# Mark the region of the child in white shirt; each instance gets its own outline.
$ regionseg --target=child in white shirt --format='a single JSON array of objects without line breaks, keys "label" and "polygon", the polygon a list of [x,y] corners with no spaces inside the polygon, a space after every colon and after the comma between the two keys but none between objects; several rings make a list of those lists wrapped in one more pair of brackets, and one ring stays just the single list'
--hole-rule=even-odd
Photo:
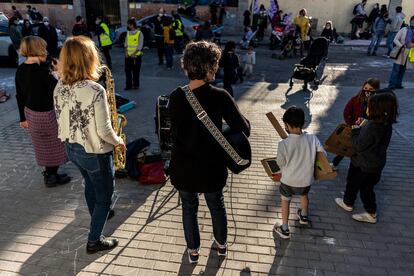
[{"label": "child in white shirt", "polygon": [[282,177],[280,187],[282,211],[282,216],[283,224],[280,226],[275,226],[275,232],[282,238],[286,239],[290,238],[290,234],[288,224],[290,199],[294,195],[300,195],[301,207],[297,212],[298,217],[300,224],[308,225],[308,195],[314,176],[314,166],[317,152],[325,152],[322,146],[316,135],[307,133],[302,130],[305,120],[305,116],[304,111],[300,108],[294,106],[287,109],[283,117],[285,128],[289,135],[287,138],[278,143],[277,163],[281,170]]},{"label": "child in white shirt", "polygon": [[248,77],[252,75],[253,73],[253,68],[256,62],[256,57],[253,46],[249,46],[248,49],[247,53],[244,56],[244,67],[243,74],[247,76]]}]

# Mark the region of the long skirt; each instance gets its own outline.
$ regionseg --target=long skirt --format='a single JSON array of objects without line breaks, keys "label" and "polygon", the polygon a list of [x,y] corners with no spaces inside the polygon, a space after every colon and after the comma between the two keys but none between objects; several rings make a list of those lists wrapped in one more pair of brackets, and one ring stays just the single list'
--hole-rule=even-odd
[{"label": "long skirt", "polygon": [[65,164],[68,160],[64,146],[64,144],[58,137],[58,126],[55,111],[41,112],[34,111],[26,107],[25,112],[26,119],[28,123],[33,145],[34,146],[36,161],[39,166],[50,167],[56,167]]}]

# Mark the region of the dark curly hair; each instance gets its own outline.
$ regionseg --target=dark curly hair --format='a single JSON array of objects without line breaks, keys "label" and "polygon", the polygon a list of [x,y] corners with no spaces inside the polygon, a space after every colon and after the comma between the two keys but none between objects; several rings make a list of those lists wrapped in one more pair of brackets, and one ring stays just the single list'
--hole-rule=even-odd
[{"label": "dark curly hair", "polygon": [[185,71],[187,75],[190,80],[206,80],[208,73],[212,73],[213,75],[217,72],[219,65],[219,61],[221,57],[221,51],[219,47],[215,44],[211,42],[203,41],[197,42],[191,42],[187,45],[185,49],[184,54],[182,61],[182,67]]}]

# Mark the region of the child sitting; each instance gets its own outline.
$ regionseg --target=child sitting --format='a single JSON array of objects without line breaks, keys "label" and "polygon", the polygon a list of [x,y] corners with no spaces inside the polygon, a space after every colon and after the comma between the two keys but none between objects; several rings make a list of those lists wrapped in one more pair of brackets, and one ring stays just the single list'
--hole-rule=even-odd
[{"label": "child sitting", "polygon": [[256,61],[256,54],[254,51],[254,47],[249,45],[247,53],[244,56],[244,67],[243,74],[247,76],[248,77],[252,75],[253,73],[253,66],[255,65]]},{"label": "child sitting", "polygon": [[380,181],[382,172],[386,162],[387,149],[391,140],[392,132],[392,126],[396,121],[398,114],[398,102],[396,97],[392,90],[385,89],[379,91],[374,95],[369,98],[366,112],[368,119],[359,125],[354,125],[352,132],[352,141],[353,147],[356,153],[351,158],[351,163],[348,172],[346,188],[343,198],[335,198],[336,204],[346,211],[352,212],[354,203],[359,191],[362,202],[364,206],[365,212],[351,215],[354,220],[362,222],[377,223],[376,204],[374,186]]},{"label": "child sitting", "polygon": [[304,225],[308,224],[308,195],[314,176],[314,166],[317,152],[324,152],[322,145],[315,135],[306,133],[302,131],[305,121],[305,116],[304,112],[301,108],[293,107],[289,107],[286,111],[282,118],[289,136],[278,143],[277,163],[280,168],[282,176],[281,181],[280,188],[282,211],[282,216],[283,224],[280,226],[275,226],[274,230],[282,239],[290,239],[290,233],[288,224],[290,200],[293,195],[300,195],[301,207],[297,212],[299,223]]}]

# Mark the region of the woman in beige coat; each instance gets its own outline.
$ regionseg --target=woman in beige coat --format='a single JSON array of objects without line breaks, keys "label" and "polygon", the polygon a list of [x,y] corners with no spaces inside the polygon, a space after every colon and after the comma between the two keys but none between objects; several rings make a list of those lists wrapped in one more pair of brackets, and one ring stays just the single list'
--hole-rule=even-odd
[{"label": "woman in beige coat", "polygon": [[393,69],[390,77],[389,84],[389,89],[403,89],[402,82],[406,69],[414,69],[414,62],[410,62],[409,57],[410,50],[414,48],[414,16],[412,16],[409,23],[409,26],[402,28],[397,34],[394,40],[394,44],[398,47],[403,47],[403,48],[397,59],[394,62]]}]

